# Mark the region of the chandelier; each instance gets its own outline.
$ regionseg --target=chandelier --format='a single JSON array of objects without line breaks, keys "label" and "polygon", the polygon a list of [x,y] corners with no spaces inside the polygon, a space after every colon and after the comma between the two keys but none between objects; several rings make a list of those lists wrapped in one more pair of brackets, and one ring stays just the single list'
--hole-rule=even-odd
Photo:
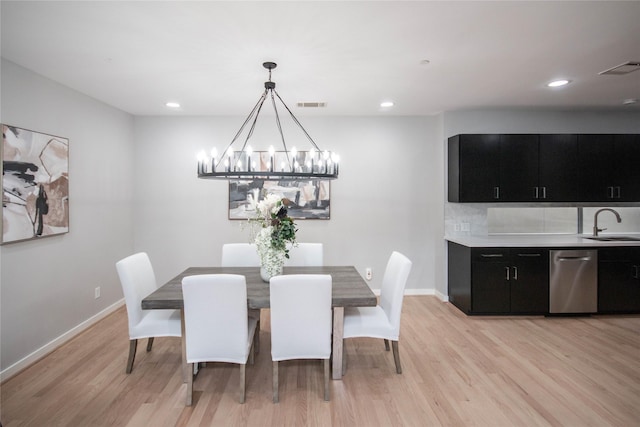
[{"label": "chandelier", "polygon": [[[275,89],[276,83],[271,81],[271,71],[278,65],[273,62],[264,62],[263,67],[269,70],[269,81],[264,83],[265,90],[231,142],[220,154],[215,147],[208,156],[203,150],[198,155],[198,162],[197,166],[198,178],[209,179],[244,180],[330,180],[338,178],[339,166],[339,156],[333,152],[321,150],[284,102]],[[283,150],[276,151],[272,145],[265,151],[254,151],[249,143],[252,136],[263,104],[269,97],[275,113],[275,120]],[[289,114],[293,121],[301,130],[311,144],[311,148],[307,151],[298,151],[295,147],[287,148],[278,110],[276,100],[280,102]],[[249,127],[241,147],[234,149],[234,143],[242,138],[243,132],[248,124]]]}]

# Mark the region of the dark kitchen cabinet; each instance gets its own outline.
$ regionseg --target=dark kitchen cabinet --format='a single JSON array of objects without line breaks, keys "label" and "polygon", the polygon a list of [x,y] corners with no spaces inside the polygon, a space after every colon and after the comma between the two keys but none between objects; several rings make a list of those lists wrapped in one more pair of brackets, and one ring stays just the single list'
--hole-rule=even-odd
[{"label": "dark kitchen cabinet", "polygon": [[499,172],[500,160],[499,156],[500,144],[500,135],[492,134],[476,135],[472,134],[454,136],[449,139],[448,150],[448,200],[452,202],[491,202],[499,199]]},{"label": "dark kitchen cabinet", "polygon": [[538,135],[500,135],[499,164],[499,181],[497,190],[495,191],[500,201],[517,202],[533,201],[536,195],[535,190],[538,186],[538,181],[539,139]]},{"label": "dark kitchen cabinet", "polygon": [[564,202],[577,200],[577,135],[498,134],[464,134],[448,138],[448,201],[453,202]]},{"label": "dark kitchen cabinet", "polygon": [[539,141],[539,154],[538,158],[539,172],[535,200],[547,202],[569,202],[578,201],[578,188],[577,135],[573,134],[541,134]]},{"label": "dark kitchen cabinet", "polygon": [[640,160],[640,135],[634,134],[590,134],[588,135],[578,135],[578,200],[585,202],[640,202],[640,168],[637,164]]},{"label": "dark kitchen cabinet", "polygon": [[448,247],[449,281],[449,300],[466,314],[548,314],[549,288],[549,269],[548,248],[469,248],[449,241]]},{"label": "dark kitchen cabinet", "polygon": [[640,313],[640,247],[615,247],[598,249],[598,313]]}]

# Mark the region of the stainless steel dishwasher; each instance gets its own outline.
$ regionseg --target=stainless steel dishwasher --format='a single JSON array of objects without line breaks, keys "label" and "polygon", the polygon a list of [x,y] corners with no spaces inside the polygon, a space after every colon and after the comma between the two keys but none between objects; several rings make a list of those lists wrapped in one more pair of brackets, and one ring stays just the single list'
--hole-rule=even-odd
[{"label": "stainless steel dishwasher", "polygon": [[551,250],[550,255],[550,293],[549,310],[550,314],[584,314],[597,312],[597,250]]}]

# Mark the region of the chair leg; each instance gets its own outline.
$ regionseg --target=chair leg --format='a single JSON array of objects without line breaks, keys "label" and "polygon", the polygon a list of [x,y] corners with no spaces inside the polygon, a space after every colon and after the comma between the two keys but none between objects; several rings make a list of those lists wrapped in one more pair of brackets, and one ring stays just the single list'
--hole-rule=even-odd
[{"label": "chair leg", "polygon": [[390,351],[389,342],[387,339],[384,339],[384,342],[386,351]]},{"label": "chair leg", "polygon": [[134,339],[130,340],[130,345],[129,352],[126,369],[126,374],[130,374],[132,370],[137,348],[137,339]]},{"label": "chair leg", "polygon": [[149,352],[152,350],[152,346],[154,341],[154,337],[149,337],[148,339],[146,351]]},{"label": "chair leg", "polygon": [[398,341],[392,341],[392,343],[394,358],[396,369],[397,374],[402,374],[402,370],[400,360]]},{"label": "chair leg", "polygon": [[255,361],[255,338],[254,341],[251,346],[249,350],[248,362],[253,365]]},{"label": "chair leg", "polygon": [[330,390],[329,386],[330,370],[330,360],[328,359],[324,359],[324,400],[329,402],[330,398]]},{"label": "chair leg", "polygon": [[279,397],[278,390],[279,386],[278,381],[278,362],[273,360],[273,403],[278,403],[279,401]]},{"label": "chair leg", "polygon": [[256,325],[256,328],[254,338],[254,350],[256,354],[258,354],[260,349],[260,338],[259,340],[260,333],[260,329],[261,323],[259,318]]},{"label": "chair leg", "polygon": [[245,403],[246,389],[246,364],[241,364],[240,367],[240,403]]},{"label": "chair leg", "polygon": [[187,379],[187,385],[186,402],[186,406],[190,406],[192,405],[193,385],[194,378],[193,371],[194,367],[193,364],[189,364],[191,365],[188,370],[189,374]]},{"label": "chair leg", "polygon": [[255,354],[258,354],[260,349],[259,335],[261,323],[260,320],[261,314],[261,310],[259,309],[250,309],[249,312],[250,317],[257,317],[257,322],[255,331],[254,340]]},{"label": "chair leg", "polygon": [[342,376],[344,376],[346,372],[347,364],[347,360],[346,343],[346,339],[343,339],[342,354]]}]

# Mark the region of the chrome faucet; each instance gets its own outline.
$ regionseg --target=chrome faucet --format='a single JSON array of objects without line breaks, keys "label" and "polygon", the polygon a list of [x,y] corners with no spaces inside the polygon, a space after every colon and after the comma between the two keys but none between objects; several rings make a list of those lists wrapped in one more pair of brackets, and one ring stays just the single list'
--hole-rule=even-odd
[{"label": "chrome faucet", "polygon": [[602,228],[602,229],[598,228],[598,214],[603,211],[609,211],[615,214],[618,223],[621,223],[621,218],[618,212],[610,208],[604,208],[597,211],[596,210],[594,217],[593,236],[598,236],[598,232],[601,231],[606,230],[606,228]]}]

